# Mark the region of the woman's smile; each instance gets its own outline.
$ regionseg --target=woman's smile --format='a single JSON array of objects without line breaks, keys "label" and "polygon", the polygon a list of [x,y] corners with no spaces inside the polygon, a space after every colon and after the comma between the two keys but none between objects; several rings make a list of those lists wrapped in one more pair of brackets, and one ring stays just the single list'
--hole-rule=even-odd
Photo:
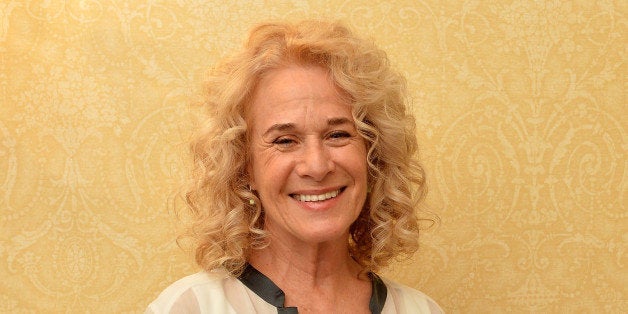
[{"label": "woman's smile", "polygon": [[323,201],[334,198],[343,190],[341,189],[343,188],[332,191],[318,194],[290,194],[290,196],[299,201],[306,202],[316,202]]}]

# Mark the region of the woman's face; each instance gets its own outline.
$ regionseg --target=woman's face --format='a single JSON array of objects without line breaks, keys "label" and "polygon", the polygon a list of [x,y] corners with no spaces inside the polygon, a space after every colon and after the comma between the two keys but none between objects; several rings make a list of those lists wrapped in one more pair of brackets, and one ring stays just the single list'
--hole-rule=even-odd
[{"label": "woman's face", "polygon": [[275,239],[297,243],[320,243],[337,240],[346,241],[350,225],[356,220],[365,202],[367,190],[367,174],[366,147],[363,139],[357,132],[351,113],[351,106],[341,98],[338,90],[334,87],[325,70],[318,67],[293,66],[272,71],[259,82],[254,95],[248,117],[251,133],[251,161],[248,166],[251,188],[258,192],[265,214],[265,227]]}]

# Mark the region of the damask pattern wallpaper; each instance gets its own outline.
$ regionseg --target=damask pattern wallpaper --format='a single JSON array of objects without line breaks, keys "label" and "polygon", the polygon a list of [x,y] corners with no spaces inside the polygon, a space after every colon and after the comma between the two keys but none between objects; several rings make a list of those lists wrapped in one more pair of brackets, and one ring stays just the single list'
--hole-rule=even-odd
[{"label": "damask pattern wallpaper", "polygon": [[311,17],[340,19],[387,51],[393,65],[405,73],[411,90],[430,191],[426,205],[441,218],[439,224],[423,233],[421,250],[410,260],[396,264],[384,274],[428,293],[450,313],[628,312],[628,248],[627,193],[628,167],[627,44],[628,2],[607,0],[541,1],[439,1],[435,0],[379,1],[336,0],[232,1],[4,0],[0,2],[0,288],[0,312],[18,313],[73,312],[140,312],[168,283],[197,270],[190,255],[177,247],[175,239],[179,226],[173,213],[174,196],[186,174],[185,141],[190,131],[188,106],[207,68],[240,45],[249,26],[263,20]]}]

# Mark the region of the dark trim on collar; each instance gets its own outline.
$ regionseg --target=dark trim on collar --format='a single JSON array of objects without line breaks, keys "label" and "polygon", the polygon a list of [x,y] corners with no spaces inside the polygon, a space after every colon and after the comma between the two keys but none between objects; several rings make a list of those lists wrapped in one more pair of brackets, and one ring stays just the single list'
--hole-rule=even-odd
[{"label": "dark trim on collar", "polygon": [[[278,308],[278,313],[283,314],[297,314],[299,310],[295,307],[284,307],[285,299],[285,293],[267,277],[252,266],[252,265],[247,264],[242,274],[238,278],[241,282],[266,302]],[[372,291],[369,304],[369,308],[373,314],[380,314],[384,306],[387,295],[387,288],[383,281],[374,273],[368,273],[372,286]]]},{"label": "dark trim on collar", "polygon": [[278,313],[293,314],[299,313],[296,307],[284,307],[285,299],[285,293],[267,277],[256,269],[251,264],[247,264],[242,274],[238,278],[241,282],[266,302],[278,308]]},{"label": "dark trim on collar", "polygon": [[374,273],[370,272],[368,274],[372,284],[372,291],[370,300],[369,304],[369,308],[372,314],[379,314],[382,312],[387,296],[387,288],[385,284],[381,279],[381,278]]}]

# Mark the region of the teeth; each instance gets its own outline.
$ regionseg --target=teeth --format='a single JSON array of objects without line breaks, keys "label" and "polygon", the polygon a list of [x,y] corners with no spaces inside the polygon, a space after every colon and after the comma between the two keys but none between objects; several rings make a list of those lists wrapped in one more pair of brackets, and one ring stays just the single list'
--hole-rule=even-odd
[{"label": "teeth", "polygon": [[339,193],[340,189],[335,191],[329,192],[323,194],[315,195],[308,195],[294,194],[293,197],[294,198],[299,201],[309,202],[322,201],[336,197]]}]

